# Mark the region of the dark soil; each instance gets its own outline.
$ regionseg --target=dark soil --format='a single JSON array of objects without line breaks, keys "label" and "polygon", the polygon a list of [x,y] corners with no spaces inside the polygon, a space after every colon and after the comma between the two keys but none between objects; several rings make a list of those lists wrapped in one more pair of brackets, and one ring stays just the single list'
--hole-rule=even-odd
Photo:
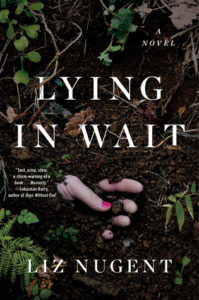
[{"label": "dark soil", "polygon": [[[95,185],[100,179],[108,178],[112,181],[117,181],[123,178],[133,178],[144,184],[144,191],[133,199],[137,202],[139,210],[132,218],[132,226],[122,229],[114,227],[115,238],[110,241],[101,241],[100,235],[107,226],[112,214],[108,212],[104,214],[94,212],[76,200],[73,206],[58,195],[52,199],[7,199],[0,206],[12,210],[12,213],[19,213],[22,209],[27,208],[38,216],[40,222],[34,225],[24,226],[15,225],[15,236],[29,236],[46,250],[51,262],[54,254],[66,260],[67,264],[64,274],[58,274],[53,287],[53,299],[103,299],[107,297],[91,288],[72,279],[75,269],[75,259],[90,260],[89,271],[86,276],[102,282],[102,284],[111,283],[112,289],[120,289],[115,299],[183,299],[198,300],[198,219],[199,201],[197,197],[193,197],[193,204],[195,220],[193,221],[186,210],[184,225],[180,233],[178,229],[175,212],[165,230],[165,219],[166,209],[160,205],[167,203],[167,196],[185,190],[187,186],[198,181],[198,144],[195,137],[178,136],[178,147],[171,147],[171,139],[167,140],[158,147],[151,149],[146,148],[147,144],[146,124],[156,124],[154,131],[154,145],[158,145],[166,136],[163,129],[164,124],[185,124],[193,112],[189,107],[195,100],[197,81],[193,73],[187,71],[183,83],[173,97],[167,108],[167,112],[162,117],[160,112],[169,92],[178,81],[182,66],[183,54],[179,47],[153,47],[145,49],[141,48],[141,41],[148,35],[152,37],[161,19],[163,36],[171,36],[175,30],[166,18],[159,14],[154,14],[146,23],[147,32],[140,30],[130,38],[123,53],[114,54],[113,64],[109,67],[104,66],[97,58],[109,41],[104,28],[99,21],[91,22],[91,28],[89,33],[84,32],[83,37],[62,56],[60,65],[63,69],[58,76],[82,76],[83,80],[79,84],[76,95],[77,101],[64,101],[61,97],[56,101],[73,113],[90,107],[96,112],[95,124],[111,124],[111,130],[118,135],[124,123],[128,125],[137,148],[128,149],[125,141],[120,149],[112,149],[117,139],[110,135],[101,150],[95,141],[88,150],[80,134],[77,139],[70,137],[65,139],[57,138],[56,148],[52,149],[46,141],[42,141],[45,146],[43,149],[35,149],[36,133],[27,128],[24,137],[24,145],[31,150],[31,159],[24,161],[16,158],[16,152],[11,151],[16,140],[16,127],[1,120],[0,153],[5,163],[9,183],[10,193],[15,189],[12,177],[17,168],[39,168],[43,157],[47,157],[54,163],[50,171],[62,169],[64,174],[77,175],[86,185],[95,190]],[[100,90],[101,101],[90,101],[92,94],[92,87],[88,77],[93,76],[102,77],[101,86],[111,91],[110,76],[116,76],[123,81],[126,76],[135,76],[132,84],[133,96],[131,104],[142,99],[139,89],[141,81],[150,75],[161,76],[163,96],[152,111],[156,116],[151,120],[151,114],[145,114],[147,105],[140,106],[138,110],[121,101],[109,101],[110,95]],[[10,105],[18,112],[18,98],[15,86],[11,80],[1,80],[0,84],[1,100],[0,111],[5,112],[6,106]],[[77,242],[66,240],[47,242],[44,238],[47,231],[61,226],[71,226],[79,230]],[[108,267],[103,274],[94,273],[92,259],[107,259],[107,265],[114,259],[122,259],[124,264],[124,272],[120,274],[113,274]],[[22,293],[17,285],[11,286],[9,280],[1,280],[0,295],[1,299],[18,299]],[[180,286],[174,285],[175,270],[180,270],[182,258],[185,254],[193,260],[184,271],[183,279],[184,283]],[[140,260],[139,274],[127,274],[125,270],[127,258]],[[157,268],[155,273],[143,273],[142,259],[157,259]],[[27,93],[28,89],[20,86],[22,107],[22,112],[32,103],[34,96]],[[50,116],[43,121],[59,124],[59,132],[63,132],[65,121],[61,116],[53,118]],[[169,269],[169,274],[163,273],[163,267],[159,265],[160,259],[172,259],[173,262]],[[42,53],[45,59],[40,68],[45,69],[45,62],[50,61],[50,41]],[[51,192],[56,192],[56,178],[51,177],[48,184]],[[34,111],[30,111],[24,118],[16,123],[28,124]],[[9,60],[6,65],[6,76],[12,76],[10,72],[12,64]],[[123,239],[132,239],[131,247],[124,247]],[[178,111],[181,106],[187,107],[185,113],[180,117]],[[163,188],[162,171],[166,173],[167,183]],[[62,31],[61,38],[67,40],[72,33],[67,31],[65,36]],[[61,160],[61,156],[66,153],[70,155],[66,161]],[[189,129],[195,128],[196,122],[194,118]],[[53,81],[46,90],[53,91]],[[84,56],[85,37],[87,41],[86,53]],[[117,198],[128,195],[117,193]],[[57,89],[58,93],[64,93],[61,87]],[[104,192],[101,197],[110,200]],[[82,27],[86,26],[85,21],[81,21]]]}]

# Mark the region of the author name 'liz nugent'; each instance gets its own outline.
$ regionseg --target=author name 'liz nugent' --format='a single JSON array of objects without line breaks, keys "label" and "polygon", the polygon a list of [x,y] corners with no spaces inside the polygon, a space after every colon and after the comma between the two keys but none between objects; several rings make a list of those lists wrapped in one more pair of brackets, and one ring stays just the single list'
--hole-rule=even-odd
[{"label": "author name 'liz nugent'", "polygon": [[[90,260],[86,259],[82,260],[76,259],[74,260],[75,266],[75,273],[82,273],[82,272],[86,273],[92,270],[98,274],[105,273],[108,269],[113,273],[151,273],[155,273],[159,272],[164,273],[169,273],[169,267],[172,263],[172,259],[162,259],[158,260],[154,259],[146,260],[148,259],[139,259],[141,260],[133,259],[129,259],[125,260],[119,259],[115,259],[109,262],[105,259],[99,260],[101,259],[94,259]],[[53,273],[64,273],[64,269],[61,266],[64,260],[58,260],[53,261],[57,266],[53,269]],[[28,273],[37,273],[37,270],[32,270],[32,261],[28,259]],[[43,260],[43,269],[44,273],[48,273],[47,260]]]}]

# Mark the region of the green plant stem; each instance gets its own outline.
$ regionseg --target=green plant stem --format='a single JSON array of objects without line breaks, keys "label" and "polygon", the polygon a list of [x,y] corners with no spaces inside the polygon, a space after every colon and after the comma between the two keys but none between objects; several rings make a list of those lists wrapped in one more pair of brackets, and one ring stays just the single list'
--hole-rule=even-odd
[{"label": "green plant stem", "polygon": [[112,46],[114,37],[113,33],[111,39],[109,46],[108,44],[108,47],[101,53],[107,53]]}]

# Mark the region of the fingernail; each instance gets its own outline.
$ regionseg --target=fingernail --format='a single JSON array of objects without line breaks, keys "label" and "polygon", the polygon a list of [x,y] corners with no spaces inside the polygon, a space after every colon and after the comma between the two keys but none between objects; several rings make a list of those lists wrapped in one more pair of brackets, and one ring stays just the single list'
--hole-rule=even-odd
[{"label": "fingernail", "polygon": [[108,202],[104,201],[102,201],[102,207],[105,207],[106,208],[111,206],[112,204]]}]

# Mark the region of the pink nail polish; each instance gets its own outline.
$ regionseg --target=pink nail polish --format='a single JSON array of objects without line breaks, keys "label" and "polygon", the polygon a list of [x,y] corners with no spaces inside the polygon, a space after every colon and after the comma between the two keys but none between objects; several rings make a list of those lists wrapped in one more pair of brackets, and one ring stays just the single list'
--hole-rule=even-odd
[{"label": "pink nail polish", "polygon": [[105,207],[106,208],[111,206],[112,204],[108,202],[104,201],[102,201],[102,207]]}]

